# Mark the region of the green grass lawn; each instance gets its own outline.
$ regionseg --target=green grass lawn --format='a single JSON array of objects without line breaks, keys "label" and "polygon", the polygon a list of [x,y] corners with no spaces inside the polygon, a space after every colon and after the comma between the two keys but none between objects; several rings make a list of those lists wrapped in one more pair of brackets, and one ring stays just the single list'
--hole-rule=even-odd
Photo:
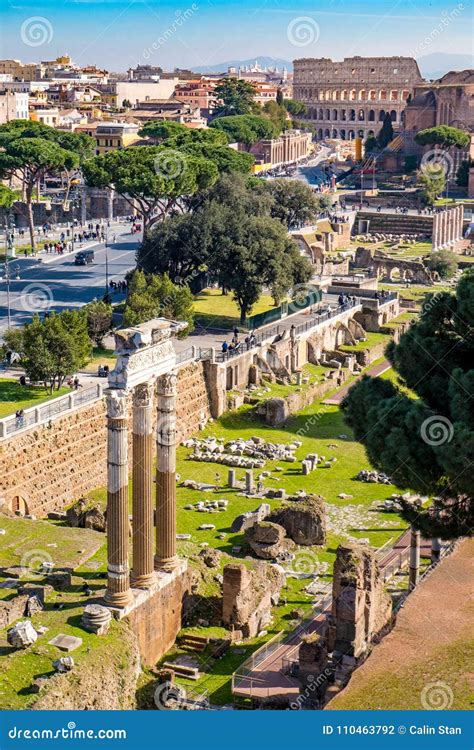
[{"label": "green grass lawn", "polygon": [[87,372],[96,373],[99,365],[108,365],[111,370],[114,367],[116,362],[116,358],[113,350],[102,347],[94,347],[92,358],[82,371]]},{"label": "green grass lawn", "polygon": [[43,403],[52,399],[70,392],[70,388],[64,387],[50,394],[44,387],[31,385],[21,386],[17,380],[5,378],[0,378],[0,418],[12,415],[19,409],[26,409]]},{"label": "green grass lawn", "polygon": [[[223,295],[220,289],[204,289],[200,294],[195,297],[194,303],[195,317],[196,323],[204,327],[211,327],[233,329],[236,325],[240,328],[240,311],[231,293]],[[250,314],[253,315],[274,309],[273,298],[269,295],[262,295],[259,300],[253,307]]]},{"label": "green grass lawn", "polygon": [[399,292],[400,298],[411,301],[417,304],[421,304],[426,296],[438,292],[449,291],[451,288],[444,284],[435,284],[430,286],[426,285],[411,285],[387,283],[379,283],[379,290],[386,290],[390,292]]},{"label": "green grass lawn", "polygon": [[358,352],[372,349],[382,343],[389,343],[389,338],[386,333],[372,332],[367,332],[365,341],[358,341],[355,345],[346,344],[339,346],[340,351],[353,352]]}]

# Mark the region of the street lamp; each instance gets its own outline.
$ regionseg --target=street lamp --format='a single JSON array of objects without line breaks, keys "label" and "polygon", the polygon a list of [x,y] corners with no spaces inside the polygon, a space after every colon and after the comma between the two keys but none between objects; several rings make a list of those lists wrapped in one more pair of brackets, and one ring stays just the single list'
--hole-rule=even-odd
[{"label": "street lamp", "polygon": [[10,284],[13,279],[18,280],[20,279],[19,270],[19,266],[15,265],[11,270],[8,260],[8,255],[5,262],[5,271],[3,276],[0,276],[0,281],[5,281],[6,285],[7,293],[7,314],[8,328],[12,327],[11,326],[11,314],[10,291]]}]

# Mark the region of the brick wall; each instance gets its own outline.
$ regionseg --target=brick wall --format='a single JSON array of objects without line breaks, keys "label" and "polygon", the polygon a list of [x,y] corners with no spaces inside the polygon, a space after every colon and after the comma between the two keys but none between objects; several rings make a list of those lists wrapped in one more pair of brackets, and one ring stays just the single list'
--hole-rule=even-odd
[{"label": "brick wall", "polygon": [[[106,418],[105,399],[101,399],[46,425],[41,426],[0,443],[0,500],[11,509],[14,498],[20,498],[20,506],[28,513],[43,516],[50,511],[63,508],[84,493],[106,484]],[[211,413],[203,362],[193,362],[180,368],[178,372],[178,394],[177,401],[178,435],[180,441],[197,431],[201,422],[206,422]],[[130,440],[132,426],[130,418]]]}]

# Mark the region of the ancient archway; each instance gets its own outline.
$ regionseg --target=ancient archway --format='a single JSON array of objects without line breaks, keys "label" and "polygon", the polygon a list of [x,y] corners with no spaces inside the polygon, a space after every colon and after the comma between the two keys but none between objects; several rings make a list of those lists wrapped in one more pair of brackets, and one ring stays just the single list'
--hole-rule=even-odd
[{"label": "ancient archway", "polygon": [[10,508],[12,512],[18,515],[24,516],[29,514],[29,509],[27,501],[21,496],[17,495],[12,498],[10,504]]}]

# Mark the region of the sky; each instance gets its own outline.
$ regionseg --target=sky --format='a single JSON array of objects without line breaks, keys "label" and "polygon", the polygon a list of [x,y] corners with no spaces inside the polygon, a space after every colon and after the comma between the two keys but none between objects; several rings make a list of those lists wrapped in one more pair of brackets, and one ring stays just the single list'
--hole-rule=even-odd
[{"label": "sky", "polygon": [[166,69],[211,65],[230,59],[245,59],[263,55],[292,60],[299,57],[329,57],[335,60],[354,55],[409,55],[417,58],[434,53],[472,54],[473,24],[471,0],[372,0],[368,2],[349,0],[188,0],[48,0],[0,0],[0,58],[14,58],[26,62],[53,59],[60,54],[69,54],[78,65],[94,64],[115,71],[124,71],[138,64],[158,65]]}]

